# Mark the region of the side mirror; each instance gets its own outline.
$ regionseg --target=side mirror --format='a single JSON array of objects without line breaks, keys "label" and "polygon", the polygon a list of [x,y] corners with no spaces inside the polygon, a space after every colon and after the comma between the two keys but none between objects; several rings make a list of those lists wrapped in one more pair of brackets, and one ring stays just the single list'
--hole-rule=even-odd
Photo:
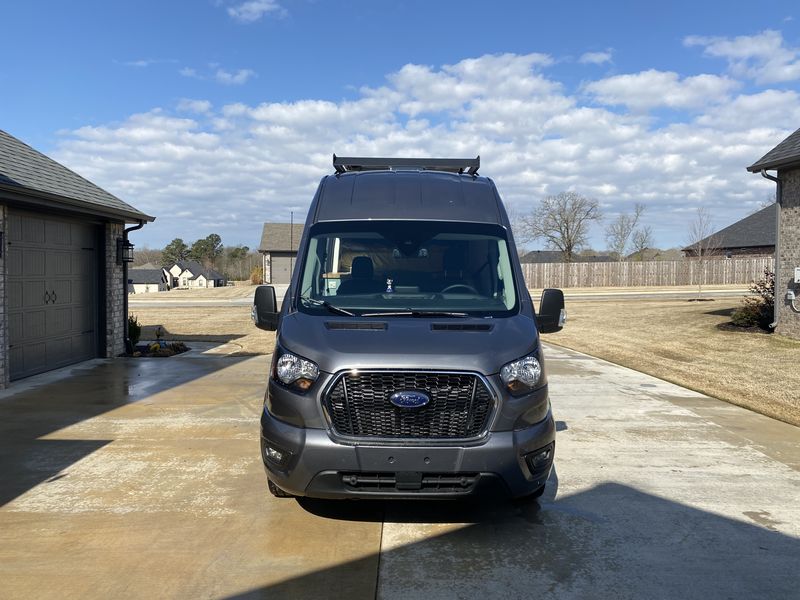
[{"label": "side mirror", "polygon": [[269,331],[277,331],[278,316],[276,296],[274,286],[262,285],[257,287],[254,296],[254,302],[252,310],[252,316],[255,326],[261,329]]},{"label": "side mirror", "polygon": [[563,292],[559,289],[551,289],[543,289],[539,305],[539,310],[537,314],[537,320],[540,333],[553,333],[561,330],[566,320],[566,315]]}]

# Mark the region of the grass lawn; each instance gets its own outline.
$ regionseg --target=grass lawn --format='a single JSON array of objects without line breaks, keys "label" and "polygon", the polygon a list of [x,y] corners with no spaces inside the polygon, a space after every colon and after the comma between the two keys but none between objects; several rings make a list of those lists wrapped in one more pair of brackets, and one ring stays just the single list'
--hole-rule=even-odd
[{"label": "grass lawn", "polygon": [[718,298],[712,301],[692,302],[684,300],[608,301],[567,301],[568,323],[561,332],[542,336],[544,341],[563,346],[631,368],[796,425],[800,424],[800,342],[776,335],[720,330],[717,325],[728,322],[731,310],[741,304],[737,298]]}]

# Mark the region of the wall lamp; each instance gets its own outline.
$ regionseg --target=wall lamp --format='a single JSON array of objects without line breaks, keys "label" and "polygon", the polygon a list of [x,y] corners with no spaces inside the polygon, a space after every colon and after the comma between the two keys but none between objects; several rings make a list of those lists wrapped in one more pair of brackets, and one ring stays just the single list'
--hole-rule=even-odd
[{"label": "wall lamp", "polygon": [[122,265],[124,263],[131,263],[134,259],[133,254],[134,244],[129,241],[129,240],[121,238],[117,238],[117,250],[116,261],[118,265]]}]

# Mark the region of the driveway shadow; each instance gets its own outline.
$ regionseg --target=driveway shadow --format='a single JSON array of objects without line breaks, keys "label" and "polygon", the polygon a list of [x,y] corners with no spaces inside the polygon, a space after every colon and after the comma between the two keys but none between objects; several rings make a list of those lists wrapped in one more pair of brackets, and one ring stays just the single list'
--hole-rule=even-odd
[{"label": "driveway shadow", "polygon": [[[236,595],[230,598],[601,598],[696,599],[763,598],[796,598],[800,584],[800,540],[768,529],[648,494],[624,485],[608,483],[574,494],[522,505],[507,502],[472,508],[458,503],[442,502],[436,510],[415,502],[387,505],[380,557],[370,556]],[[355,593],[354,580],[376,581],[375,585]],[[442,523],[467,524],[446,527]]]},{"label": "driveway shadow", "polygon": [[120,358],[89,366],[77,366],[70,374],[50,383],[23,387],[15,394],[12,383],[11,394],[4,393],[0,402],[0,507],[39,484],[51,480],[71,465],[114,440],[62,440],[40,439],[51,433],[92,418],[125,405],[145,400],[163,391],[185,384],[246,359],[225,357],[214,359],[182,359],[179,368],[175,358],[146,359]]}]

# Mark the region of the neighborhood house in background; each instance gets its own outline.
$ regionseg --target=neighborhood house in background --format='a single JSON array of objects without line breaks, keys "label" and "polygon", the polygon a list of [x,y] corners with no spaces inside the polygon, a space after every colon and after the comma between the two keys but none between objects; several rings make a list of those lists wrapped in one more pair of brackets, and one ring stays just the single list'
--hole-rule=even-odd
[{"label": "neighborhood house in background", "polygon": [[275,284],[289,284],[292,268],[297,256],[297,252],[304,229],[303,223],[296,224],[284,223],[264,223],[260,244],[258,250],[262,257],[264,283]]}]

